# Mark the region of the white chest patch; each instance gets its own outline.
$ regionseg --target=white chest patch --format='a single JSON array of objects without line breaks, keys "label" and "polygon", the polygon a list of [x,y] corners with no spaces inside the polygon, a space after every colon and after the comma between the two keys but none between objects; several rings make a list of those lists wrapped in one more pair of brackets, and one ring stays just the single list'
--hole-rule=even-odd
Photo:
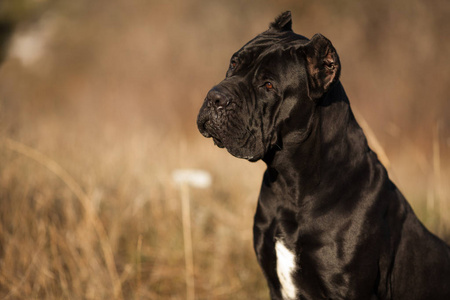
[{"label": "white chest patch", "polygon": [[277,273],[281,286],[281,291],[283,299],[288,300],[295,300],[297,293],[297,289],[293,282],[293,274],[296,269],[296,264],[295,253],[286,248],[282,241],[278,240],[275,245],[276,254],[277,258]]}]

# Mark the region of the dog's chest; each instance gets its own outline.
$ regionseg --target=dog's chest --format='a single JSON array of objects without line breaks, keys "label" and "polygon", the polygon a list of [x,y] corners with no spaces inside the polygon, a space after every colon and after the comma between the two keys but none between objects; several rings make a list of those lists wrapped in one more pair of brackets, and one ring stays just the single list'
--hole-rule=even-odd
[{"label": "dog's chest", "polygon": [[297,268],[296,253],[286,247],[282,240],[277,240],[275,244],[275,249],[277,261],[277,265],[276,269],[280,284],[281,293],[284,300],[292,300],[297,299],[297,288],[294,283],[294,274]]}]

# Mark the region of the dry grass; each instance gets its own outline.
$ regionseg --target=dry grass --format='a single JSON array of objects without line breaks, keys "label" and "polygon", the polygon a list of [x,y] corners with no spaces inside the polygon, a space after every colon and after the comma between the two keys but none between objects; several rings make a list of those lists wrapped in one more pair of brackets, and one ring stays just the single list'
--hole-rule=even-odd
[{"label": "dry grass", "polygon": [[[113,250],[124,298],[149,299],[185,298],[184,257],[180,195],[170,178],[170,172],[181,165],[177,161],[201,150],[199,145],[185,145],[185,155],[176,150],[165,159],[155,162],[153,157],[162,157],[170,147],[179,147],[172,142],[152,143],[154,135],[124,138],[120,146],[109,148],[109,153],[103,153],[102,147],[89,151],[90,161],[69,156],[70,149],[63,149],[68,156],[62,165],[73,170],[73,178],[78,178],[85,191],[80,198],[67,177],[52,171],[54,162],[16,151],[16,145],[9,142],[2,150],[2,238],[2,271],[0,279],[2,296],[8,299],[36,298],[105,299],[114,298],[115,276],[108,264],[108,248]],[[257,190],[251,187],[259,185],[260,169],[253,166],[255,180],[243,184],[239,178],[226,180],[219,177],[221,170],[209,170],[215,175],[214,190],[191,190],[192,219],[196,293],[199,299],[208,299],[212,294],[216,300],[238,296],[250,299],[255,293],[264,299],[265,292],[251,248],[251,222]],[[202,160],[184,165],[190,167],[200,164],[215,164],[216,156],[204,151]],[[229,175],[243,172],[242,166],[224,168]],[[97,227],[97,217],[107,231],[106,236]],[[89,208],[85,208],[84,198],[90,200]],[[226,159],[220,165],[231,163]],[[77,156],[80,149],[72,152]],[[132,154],[134,159],[125,159]]]},{"label": "dry grass", "polygon": [[[0,299],[186,299],[185,256],[181,194],[171,177],[172,171],[182,168],[200,168],[213,174],[213,186],[207,189],[189,189],[195,299],[268,299],[267,288],[252,251],[252,221],[264,165],[236,159],[199,135],[195,127],[196,114],[208,89],[222,78],[230,55],[251,37],[263,30],[276,14],[288,8],[293,11],[295,30],[308,36],[320,31],[334,42],[343,63],[342,80],[353,105],[371,126],[366,132],[377,149],[383,150],[390,163],[390,175],[411,202],[418,215],[432,231],[449,240],[450,226],[450,120],[448,101],[450,63],[444,54],[450,50],[447,2],[397,1],[376,1],[369,5],[350,1],[301,2],[285,1],[279,5],[268,1],[259,2],[178,1],[162,4],[151,1],[117,1],[115,5],[85,0],[69,5],[64,1],[51,8],[52,16],[46,24],[58,24],[41,59],[25,67],[14,57],[7,58],[0,70]],[[47,26],[35,24],[30,28],[37,29]]]}]

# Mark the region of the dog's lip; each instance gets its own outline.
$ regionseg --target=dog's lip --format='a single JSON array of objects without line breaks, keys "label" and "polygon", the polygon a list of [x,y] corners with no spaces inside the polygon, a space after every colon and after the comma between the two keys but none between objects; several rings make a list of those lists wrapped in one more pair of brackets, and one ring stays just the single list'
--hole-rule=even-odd
[{"label": "dog's lip", "polygon": [[203,127],[204,128],[200,129],[200,132],[204,137],[209,138],[213,136]]},{"label": "dog's lip", "polygon": [[199,130],[202,135],[207,138],[212,138],[214,142],[214,144],[220,148],[224,148],[224,145],[220,138],[215,134],[212,131],[211,125],[209,119],[205,119],[203,122],[199,122]]},{"label": "dog's lip", "polygon": [[204,117],[200,118],[199,116],[198,123],[198,128],[200,132],[204,137],[209,138],[211,137],[211,135],[207,128],[207,124],[209,121],[210,120],[206,117]]},{"label": "dog's lip", "polygon": [[222,142],[219,138],[212,136],[214,143],[214,144],[220,148],[224,148],[224,146]]}]

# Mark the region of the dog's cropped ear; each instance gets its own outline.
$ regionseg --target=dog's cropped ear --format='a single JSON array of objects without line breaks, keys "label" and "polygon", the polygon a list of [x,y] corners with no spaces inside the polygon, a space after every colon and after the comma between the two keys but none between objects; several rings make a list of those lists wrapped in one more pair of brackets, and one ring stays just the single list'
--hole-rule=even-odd
[{"label": "dog's cropped ear", "polygon": [[303,47],[306,57],[306,67],[308,75],[309,90],[309,94],[312,99],[318,99],[328,90],[332,83],[338,81],[340,73],[340,62],[336,51],[331,42],[321,34],[315,34],[311,40]]},{"label": "dog's cropped ear", "polygon": [[271,23],[269,29],[275,30],[278,31],[292,31],[292,20],[291,13],[290,11],[286,11],[277,17],[274,22]]}]

